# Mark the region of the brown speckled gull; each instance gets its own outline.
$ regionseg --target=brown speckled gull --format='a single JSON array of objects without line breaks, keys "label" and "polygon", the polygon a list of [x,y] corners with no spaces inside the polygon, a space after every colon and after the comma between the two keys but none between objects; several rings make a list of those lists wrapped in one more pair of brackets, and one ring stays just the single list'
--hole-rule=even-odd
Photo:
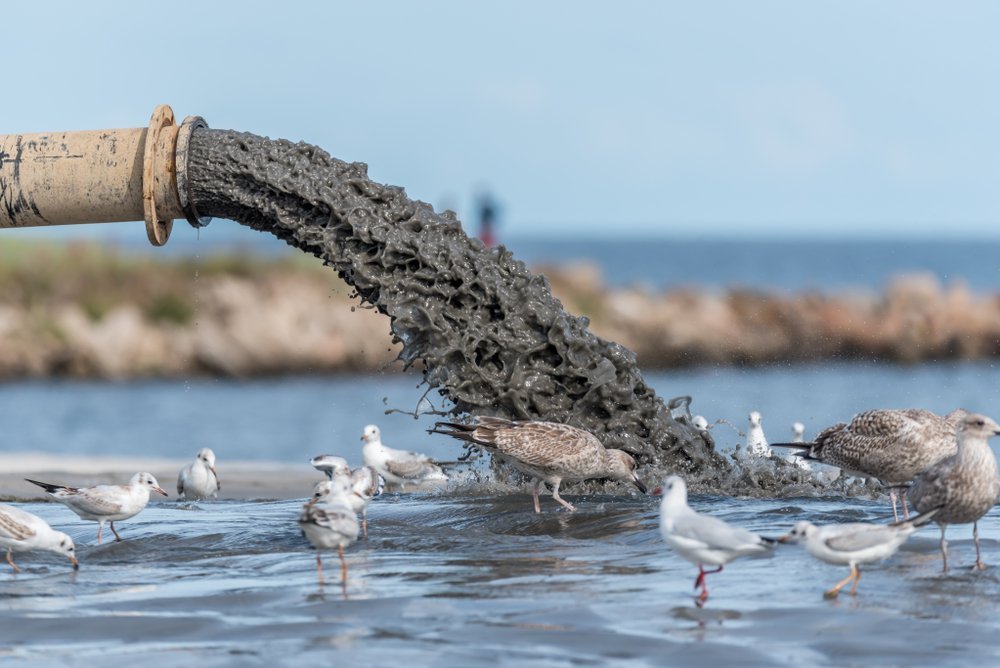
[{"label": "brown speckled gull", "polygon": [[[944,417],[923,409],[880,409],[863,412],[854,416],[850,423],[838,423],[820,432],[812,442],[783,444],[771,444],[775,447],[789,447],[802,449],[805,458],[838,467],[847,474],[874,478],[889,486],[894,516],[897,521],[896,492],[891,487],[909,483],[919,473],[956,452],[955,428],[959,421],[968,413],[962,409],[957,409]],[[904,500],[904,515],[907,514]]]},{"label": "brown speckled gull", "polygon": [[910,500],[919,513],[938,506],[940,509],[933,519],[941,527],[941,547],[944,571],[947,571],[947,543],[945,533],[948,524],[973,523],[973,533],[976,550],[975,569],[982,570],[986,567],[981,560],[977,521],[996,504],[1000,488],[997,460],[988,443],[990,438],[1000,433],[1000,426],[992,418],[972,413],[964,416],[957,433],[957,452],[918,475],[909,491]]},{"label": "brown speckled gull", "polygon": [[539,487],[543,481],[552,486],[554,499],[572,512],[576,508],[559,496],[559,488],[562,481],[574,481],[595,478],[608,478],[632,482],[642,493],[647,490],[636,474],[636,463],[630,455],[622,450],[608,449],[590,432],[567,424],[539,421],[514,421],[493,417],[479,417],[477,423],[471,424],[440,422],[431,431],[483,446],[534,479],[532,488],[535,512],[540,512]]}]

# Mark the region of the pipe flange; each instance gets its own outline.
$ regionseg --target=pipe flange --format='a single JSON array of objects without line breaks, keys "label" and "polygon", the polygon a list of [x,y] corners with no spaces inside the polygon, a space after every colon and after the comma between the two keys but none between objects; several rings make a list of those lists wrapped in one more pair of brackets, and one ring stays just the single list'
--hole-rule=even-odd
[{"label": "pipe flange", "polygon": [[[174,113],[169,105],[158,105],[152,114],[146,136],[143,163],[143,200],[145,221],[148,239],[153,246],[162,246],[167,242],[172,228],[172,219],[162,220],[157,216],[155,197],[155,181],[157,161],[157,147],[160,134],[163,129],[175,125]],[[168,156],[159,156],[159,160],[164,160]]]},{"label": "pipe flange", "polygon": [[212,217],[203,217],[198,212],[190,191],[190,182],[188,178],[188,165],[190,141],[193,132],[198,129],[205,129],[209,127],[206,121],[200,116],[187,116],[183,121],[179,129],[175,150],[176,182],[179,199],[187,220],[192,227],[199,228],[205,227],[212,221]]}]

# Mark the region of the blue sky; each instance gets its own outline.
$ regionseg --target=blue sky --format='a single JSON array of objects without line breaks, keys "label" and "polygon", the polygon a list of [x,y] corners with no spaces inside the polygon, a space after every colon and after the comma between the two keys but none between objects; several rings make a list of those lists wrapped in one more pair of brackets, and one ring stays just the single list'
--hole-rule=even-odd
[{"label": "blue sky", "polygon": [[[3,16],[7,62],[1,133],[144,126],[155,104],[169,102],[179,116],[201,114],[214,126],[315,143],[343,159],[367,162],[374,179],[403,186],[412,197],[455,209],[469,226],[475,192],[487,185],[503,203],[503,233],[510,236],[848,236],[1000,236],[1000,3],[984,2],[457,2],[5,2]],[[97,235],[111,226],[92,226],[76,232]],[[228,227],[212,225],[202,235],[225,234]]]}]

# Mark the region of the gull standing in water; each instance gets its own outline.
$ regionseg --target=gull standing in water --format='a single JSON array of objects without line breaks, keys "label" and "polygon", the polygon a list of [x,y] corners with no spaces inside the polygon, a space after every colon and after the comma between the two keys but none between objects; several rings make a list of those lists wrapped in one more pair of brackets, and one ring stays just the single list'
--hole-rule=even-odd
[{"label": "gull standing in water", "polygon": [[[722,572],[724,565],[737,558],[747,556],[760,556],[770,553],[773,549],[775,541],[758,535],[748,530],[731,525],[717,518],[697,513],[688,505],[686,483],[678,476],[669,476],[662,485],[663,498],[660,509],[660,529],[665,541],[676,553],[689,562],[698,566],[699,570],[694,586],[702,589],[697,601],[702,605],[708,598],[706,575]],[[705,571],[704,565],[717,566],[715,570]]]},{"label": "gull standing in water", "polygon": [[475,424],[437,422],[431,432],[448,435],[460,440],[477,444],[495,453],[519,470],[533,478],[532,492],[535,512],[540,514],[539,488],[543,481],[552,486],[554,499],[571,512],[576,508],[559,496],[559,488],[562,481],[575,481],[596,478],[608,478],[630,482],[645,494],[646,488],[636,473],[636,464],[632,456],[622,450],[606,448],[597,437],[585,430],[565,424],[539,421],[512,421],[501,418],[480,416]]},{"label": "gull standing in water", "polygon": [[939,509],[933,509],[910,520],[890,525],[881,525],[865,523],[852,523],[817,526],[807,521],[797,522],[788,534],[777,540],[782,543],[802,543],[810,555],[829,564],[850,566],[850,575],[823,594],[827,598],[835,598],[847,583],[854,581],[850,594],[854,597],[861,575],[858,565],[880,561],[892,556],[905,541],[921,526],[931,521]]},{"label": "gull standing in water", "polygon": [[330,476],[329,480],[321,481],[315,485],[313,495],[313,499],[321,499],[332,494],[334,489],[333,481],[334,477],[346,478],[349,483],[349,494],[347,498],[349,504],[355,512],[362,514],[362,526],[363,536],[367,538],[367,529],[366,510],[372,499],[383,492],[384,480],[373,468],[365,466],[346,474],[340,471]]},{"label": "gull standing in water", "polygon": [[343,550],[357,540],[359,532],[359,525],[357,515],[350,503],[350,479],[343,476],[338,475],[329,480],[317,484],[316,493],[320,495],[312,499],[303,506],[298,519],[298,523],[305,537],[316,549],[317,574],[321,585],[324,583],[320,550],[336,548],[341,562],[341,579],[343,591],[346,597],[347,567]]},{"label": "gull standing in water", "polygon": [[179,474],[177,484],[178,496],[192,500],[215,498],[221,489],[221,485],[215,467],[215,453],[209,448],[203,448],[197,453],[196,460],[182,469]]},{"label": "gull standing in water", "polygon": [[758,411],[752,411],[748,417],[749,425],[744,452],[744,457],[757,459],[762,458],[768,458],[772,457],[772,452],[769,446],[761,424],[762,417]]},{"label": "gull standing in water", "polygon": [[41,518],[24,510],[8,505],[0,505],[0,549],[6,549],[6,560],[17,574],[21,569],[13,562],[12,553],[39,550],[49,551],[67,556],[75,570],[79,569],[73,540],[65,533],[54,530]]},{"label": "gull standing in water", "polygon": [[376,425],[370,424],[365,427],[361,439],[365,444],[362,451],[364,464],[372,468],[388,482],[399,485],[401,489],[407,484],[436,483],[445,483],[448,479],[439,465],[424,454],[391,448],[382,444],[380,430]]},{"label": "gull standing in water", "polygon": [[117,541],[122,541],[114,526],[114,522],[128,519],[136,515],[146,507],[149,501],[150,491],[155,491],[165,496],[169,495],[159,486],[155,477],[151,473],[144,472],[135,474],[127,485],[101,485],[93,487],[78,488],[46,483],[29,479],[25,480],[44,489],[50,497],[64,504],[84,520],[98,521],[99,525],[97,544],[101,544],[102,530],[105,522],[110,522],[111,529]]},{"label": "gull standing in water", "polygon": [[[840,468],[847,475],[876,478],[889,488],[895,521],[898,520],[896,487],[909,483],[920,472],[956,452],[955,428],[958,423],[968,413],[960,408],[943,417],[922,409],[881,409],[863,412],[854,416],[850,423],[839,423],[820,432],[812,442],[774,444],[775,447],[796,447],[804,458]],[[903,507],[904,517],[909,515],[904,501]]]},{"label": "gull standing in water", "polygon": [[995,505],[1000,494],[1000,477],[996,458],[988,443],[989,438],[1000,434],[1000,425],[990,418],[980,414],[966,413],[959,424],[956,439],[956,454],[942,460],[916,477],[908,493],[909,499],[918,512],[926,513],[930,508],[941,508],[933,519],[941,528],[941,548],[944,572],[948,570],[946,531],[948,524],[973,523],[973,534],[976,550],[975,570],[986,569],[981,557],[977,522]]}]

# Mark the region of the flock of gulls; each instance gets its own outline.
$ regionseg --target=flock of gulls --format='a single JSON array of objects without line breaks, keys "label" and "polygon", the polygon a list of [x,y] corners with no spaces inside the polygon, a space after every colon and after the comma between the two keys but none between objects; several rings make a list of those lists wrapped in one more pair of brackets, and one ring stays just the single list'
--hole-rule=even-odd
[{"label": "flock of gulls", "polygon": [[[801,543],[809,554],[826,563],[848,566],[851,573],[824,594],[833,598],[850,582],[855,595],[861,573],[858,566],[889,558],[920,527],[932,521],[940,525],[943,568],[948,569],[946,529],[949,524],[972,524],[976,550],[975,569],[983,569],[976,522],[996,504],[1000,490],[1000,472],[987,440],[1000,433],[1000,426],[988,417],[959,409],[944,416],[918,409],[866,411],[822,431],[811,441],[805,441],[802,424],[793,425],[793,442],[769,444],[764,435],[759,412],[750,413],[746,445],[737,458],[750,466],[774,457],[772,447],[789,450],[786,460],[826,483],[842,475],[876,479],[889,488],[895,520],[892,524],[852,523],[818,526],[801,520],[780,538],[768,538],[694,510],[689,504],[685,479],[669,475],[661,485],[660,530],[667,545],[678,555],[698,567],[696,602],[702,606],[709,596],[705,577],[738,558],[771,555],[779,543]],[[368,425],[361,434],[363,466],[353,471],[344,457],[318,454],[310,463],[325,475],[299,513],[298,526],[315,550],[318,580],[323,584],[322,550],[337,550],[341,565],[341,582],[346,595],[347,565],[343,550],[368,534],[367,507],[388,482],[401,490],[409,486],[443,485],[449,480],[441,466],[425,455],[384,446],[378,426]],[[541,512],[539,493],[543,483],[551,487],[553,499],[569,512],[576,508],[558,494],[562,483],[597,478],[629,482],[645,494],[634,457],[621,450],[605,448],[596,436],[575,426],[543,421],[515,421],[494,417],[478,417],[472,423],[438,422],[429,432],[446,435],[490,452],[530,477],[534,511]],[[83,519],[98,522],[98,544],[106,522],[117,540],[122,540],[114,525],[143,511],[153,492],[167,496],[151,473],[137,473],[128,484],[74,487],[29,480]],[[0,505],[0,545],[15,573],[14,553],[44,550],[67,555],[74,569],[79,569],[73,540],[31,513],[11,505]],[[216,498],[221,488],[212,450],[205,448],[179,473],[177,487],[180,498],[199,500]],[[706,419],[696,415],[691,422],[696,429],[710,429]],[[906,504],[910,503],[918,514],[911,518]],[[901,501],[903,520],[896,512]]]}]

